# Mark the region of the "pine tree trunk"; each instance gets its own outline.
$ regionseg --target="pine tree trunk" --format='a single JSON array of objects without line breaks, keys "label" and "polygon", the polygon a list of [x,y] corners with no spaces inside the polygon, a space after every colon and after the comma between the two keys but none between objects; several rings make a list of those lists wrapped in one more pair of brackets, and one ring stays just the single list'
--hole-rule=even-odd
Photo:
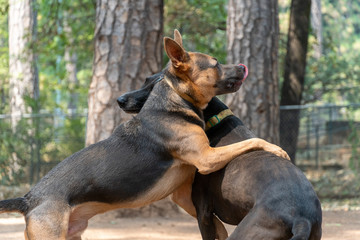
[{"label": "pine tree trunk", "polygon": [[88,103],[89,107],[87,129],[87,135],[86,144],[89,145],[106,138],[110,135],[116,126],[129,117],[118,108],[116,101],[117,97],[123,93],[132,90],[141,86],[146,77],[161,70],[162,60],[162,42],[163,0],[142,0],[138,1],[132,0],[98,0],[96,12],[95,49],[95,53],[93,67],[93,75],[89,93]]},{"label": "pine tree trunk", "polygon": [[24,99],[24,96],[28,96],[37,99],[39,94],[38,81],[38,75],[36,65],[36,56],[32,51],[31,45],[34,41],[36,37],[36,13],[33,8],[34,0],[9,0],[9,61],[10,83],[10,108],[12,116],[12,122],[13,128],[15,128],[21,114],[26,113],[30,113],[31,109],[26,107]]},{"label": "pine tree trunk", "polygon": [[[285,59],[284,76],[284,80],[281,93],[281,105],[297,105],[301,104],[302,94],[305,77],[306,59],[310,19],[311,0],[292,0],[290,14],[290,22],[288,34],[287,51]],[[299,128],[299,118],[300,110],[282,110],[280,114],[280,146],[287,152],[294,163],[295,163],[296,148]]]},{"label": "pine tree trunk", "polygon": [[314,57],[319,59],[322,55],[322,45],[323,41],[322,30],[322,19],[321,4],[321,0],[312,0],[311,3],[311,25],[316,37],[317,42],[313,44],[314,52]]},{"label": "pine tree trunk", "polygon": [[257,1],[235,0],[229,0],[227,24],[227,37],[228,41],[227,52],[227,62],[235,64],[243,63],[249,67],[249,77],[238,92],[226,96],[225,102],[233,111],[257,136],[265,139],[275,144],[279,143],[279,111],[278,88],[278,35],[279,31],[278,20],[278,4],[276,0],[261,0]]}]

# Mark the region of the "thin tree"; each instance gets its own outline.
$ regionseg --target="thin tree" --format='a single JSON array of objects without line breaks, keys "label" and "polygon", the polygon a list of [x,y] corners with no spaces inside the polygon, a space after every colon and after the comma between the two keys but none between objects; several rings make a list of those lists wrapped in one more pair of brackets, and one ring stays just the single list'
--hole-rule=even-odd
[{"label": "thin tree", "polygon": [[64,32],[66,33],[69,43],[66,47],[65,45],[65,50],[64,59],[66,63],[65,66],[67,74],[66,73],[66,78],[69,89],[70,94],[68,104],[68,109],[72,115],[73,114],[76,113],[77,109],[78,95],[79,95],[76,91],[76,87],[79,83],[77,76],[77,66],[78,56],[75,50],[73,49],[74,41],[73,37],[74,33],[70,25],[69,26],[69,21],[70,17],[68,13],[64,12]]},{"label": "thin tree", "polygon": [[88,145],[108,137],[112,132],[116,126],[120,124],[123,120],[129,118],[117,107],[116,98],[121,94],[139,87],[144,82],[145,77],[155,73],[161,70],[162,62],[162,44],[163,0],[136,1],[136,0],[123,1],[119,0],[112,0],[104,1],[98,0],[96,8],[95,53],[93,65],[93,75],[89,93],[88,103],[89,107],[87,127],[87,133],[86,144]]},{"label": "thin tree", "polygon": [[26,106],[24,98],[26,96],[37,100],[39,93],[38,73],[36,66],[36,56],[33,51],[33,43],[36,37],[36,12],[34,8],[35,0],[9,0],[9,62],[10,84],[10,109],[12,116],[12,126],[15,128],[21,114],[26,113],[31,113],[32,109]]},{"label": "thin tree", "polygon": [[[10,103],[11,121],[13,132],[16,133],[18,124],[23,113],[31,113],[38,111],[37,102],[39,95],[39,84],[38,71],[36,65],[36,56],[34,52],[34,44],[36,39],[37,13],[35,6],[35,0],[10,0],[8,16],[9,22],[9,80],[10,86],[9,91]],[[33,122],[34,128],[27,129],[28,133],[35,136],[33,140],[28,142],[33,155],[39,158],[40,154],[38,144],[38,137],[39,122],[36,118]],[[11,179],[20,168],[21,160],[17,153],[13,151],[9,175]],[[31,180],[34,173],[33,162],[30,172]],[[34,103],[26,102],[26,99],[33,99]]]},{"label": "thin tree", "polygon": [[322,32],[322,19],[321,4],[321,0],[312,0],[311,3],[311,26],[312,28],[317,41],[313,44],[314,56],[316,58],[320,58],[322,55],[323,35]]},{"label": "thin tree", "polygon": [[239,63],[243,63],[249,67],[249,77],[237,93],[226,96],[225,101],[235,114],[241,118],[244,122],[256,135],[269,141],[275,143],[279,143],[279,135],[278,131],[279,123],[278,77],[278,35],[279,31],[278,20],[278,5],[277,0],[262,0],[256,1],[234,0],[229,0],[228,7],[227,30],[227,62],[235,64]]},{"label": "thin tree", "polygon": [[[285,60],[284,75],[284,80],[281,92],[281,98],[280,105],[297,105],[301,104],[302,94],[305,77],[306,63],[310,18],[311,0],[292,0],[290,12],[290,21],[288,34],[287,49]],[[280,113],[280,146],[287,152],[294,163],[295,163],[295,159],[297,140],[299,128],[299,118],[300,110],[295,108],[291,110],[282,110]]]}]

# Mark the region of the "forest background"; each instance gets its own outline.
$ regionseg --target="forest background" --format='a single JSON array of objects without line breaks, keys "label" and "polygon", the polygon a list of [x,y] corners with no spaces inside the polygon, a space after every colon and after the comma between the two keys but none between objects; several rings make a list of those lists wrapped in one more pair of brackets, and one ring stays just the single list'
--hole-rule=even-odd
[{"label": "forest background", "polygon": [[[56,163],[85,146],[85,136],[90,133],[86,126],[89,120],[87,116],[91,94],[91,83],[95,72],[96,52],[99,47],[96,43],[97,19],[100,15],[100,1],[90,0],[71,1],[67,0],[46,0],[30,1],[36,22],[31,40],[27,42],[26,47],[34,57],[32,65],[36,65],[36,73],[38,77],[38,93],[20,96],[24,99],[25,109],[21,114],[22,118],[14,124],[11,104],[12,84],[11,55],[9,51],[11,32],[8,27],[11,20],[9,1],[0,0],[0,115],[0,184],[5,185],[12,185],[20,183],[34,183]],[[308,18],[312,21],[320,16],[320,25],[312,22],[308,25],[309,34],[307,38],[306,69],[299,105],[308,106],[340,105],[351,107],[342,110],[349,118],[348,125],[350,129],[346,136],[349,156],[345,167],[356,171],[360,170],[359,147],[360,140],[357,122],[360,118],[359,104],[360,76],[360,2],[352,0],[329,0],[317,1],[313,0],[311,4],[320,3],[321,8],[310,12]],[[163,17],[159,18],[155,10],[150,8],[145,10],[150,17],[158,18],[161,28],[159,29],[161,36],[172,36],[175,28],[179,29],[183,36],[186,50],[203,52],[215,56],[222,63],[227,63],[229,56],[227,46],[228,12],[234,1],[218,0],[186,0],[174,1],[166,0],[158,6]],[[279,30],[276,36],[277,46],[277,82],[279,89],[276,93],[277,101],[281,100],[281,88],[284,82],[290,15],[292,4],[290,0],[278,0],[277,15],[279,22]],[[144,78],[118,90],[119,94],[139,87]],[[343,196],[350,196],[354,189],[341,189]],[[158,64],[162,66],[168,62],[165,55]],[[278,139],[261,136],[272,142],[279,143]],[[123,115],[113,122],[123,121],[127,117]],[[116,105],[106,104],[106,108],[115,109]],[[265,121],[257,124],[266,126]],[[153,47],[161,52],[163,48]],[[105,137],[93,138],[97,141]],[[120,114],[120,110],[116,108],[115,112]],[[337,167],[343,163],[334,163]],[[355,187],[360,188],[358,181]],[[259,135],[256,129],[251,128]]]}]

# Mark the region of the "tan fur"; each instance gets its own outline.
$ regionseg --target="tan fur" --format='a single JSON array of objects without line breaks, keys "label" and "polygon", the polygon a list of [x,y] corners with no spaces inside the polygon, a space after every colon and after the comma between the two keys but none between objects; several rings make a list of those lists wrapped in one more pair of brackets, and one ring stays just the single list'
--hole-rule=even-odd
[{"label": "tan fur", "polygon": [[[201,109],[205,109],[210,99],[219,93],[215,87],[217,82],[222,76],[215,66],[218,62],[212,57],[204,54],[187,52],[183,49],[182,39],[179,32],[175,29],[174,36],[174,41],[169,38],[164,38],[164,43],[165,49],[172,63],[168,71],[182,80],[175,84],[169,79],[165,77],[165,80],[181,97],[190,102],[195,106]],[[255,138],[244,141],[227,146],[214,148],[210,147],[207,137],[203,129],[196,125],[173,126],[172,127],[183,141],[182,147],[177,152],[173,152],[173,157],[195,166],[203,174],[207,174],[218,170],[222,168],[231,160],[240,155],[250,151],[263,149],[274,153],[282,157],[289,159],[287,153],[277,146],[269,143],[261,139]],[[191,184],[193,179],[188,179],[183,186],[175,191],[172,196],[173,201],[180,205],[186,211],[192,216],[196,216],[195,209],[191,200]],[[209,64],[214,66],[214,68],[209,68],[205,71],[201,71],[197,65],[196,62],[200,55],[202,58],[206,58]],[[223,239],[227,237],[227,232],[220,221],[216,221],[216,230],[218,235]],[[184,57],[189,55],[189,58]],[[191,91],[192,95],[188,94]]]}]

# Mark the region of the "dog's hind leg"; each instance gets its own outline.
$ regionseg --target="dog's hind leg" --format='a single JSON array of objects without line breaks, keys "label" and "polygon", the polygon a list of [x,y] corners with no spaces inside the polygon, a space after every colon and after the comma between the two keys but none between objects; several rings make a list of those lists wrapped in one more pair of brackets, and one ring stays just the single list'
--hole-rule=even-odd
[{"label": "dog's hind leg", "polygon": [[265,209],[260,207],[255,206],[246,216],[239,224],[235,229],[233,233],[229,236],[228,240],[246,240],[250,239],[265,240],[280,240],[290,239],[292,234],[288,228],[283,221],[276,217]]},{"label": "dog's hind leg", "polygon": [[228,233],[223,223],[214,215],[213,217],[213,221],[215,226],[217,239],[222,240],[224,240],[228,238]]},{"label": "dog's hind leg", "polygon": [[190,177],[185,181],[185,182],[172,193],[171,197],[172,201],[173,201],[182,208],[190,215],[196,218],[196,210],[193,203],[191,196],[192,190],[192,185],[194,177],[194,175]]},{"label": "dog's hind leg", "polygon": [[63,202],[57,201],[46,201],[35,208],[26,215],[26,219],[25,240],[66,240],[67,238],[69,215],[70,217],[70,207]]}]

